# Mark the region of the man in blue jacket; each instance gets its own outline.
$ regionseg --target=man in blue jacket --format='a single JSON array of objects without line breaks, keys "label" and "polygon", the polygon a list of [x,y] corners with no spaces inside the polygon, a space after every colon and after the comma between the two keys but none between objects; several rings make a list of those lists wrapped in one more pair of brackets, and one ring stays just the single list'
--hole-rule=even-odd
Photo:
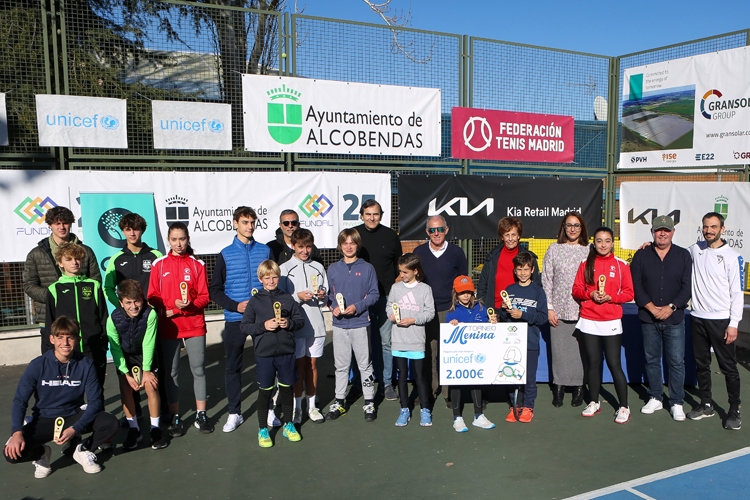
[{"label": "man in blue jacket", "polygon": [[[36,478],[46,478],[52,471],[50,462],[51,450],[45,443],[53,440],[57,419],[62,420],[62,432],[54,442],[60,446],[84,433],[94,431],[90,437],[76,446],[73,456],[87,474],[100,472],[101,466],[96,463],[97,457],[92,451],[113,437],[120,428],[116,417],[103,411],[103,399],[94,364],[90,359],[75,351],[75,346],[80,340],[78,324],[67,316],[61,316],[52,323],[50,339],[53,349],[31,361],[20,380],[12,405],[12,434],[5,447],[4,452],[6,460],[12,464],[33,460]],[[36,403],[33,408],[31,421],[24,425],[29,400],[33,393],[36,397]],[[84,396],[88,403],[84,411],[80,408],[84,403]]]}]

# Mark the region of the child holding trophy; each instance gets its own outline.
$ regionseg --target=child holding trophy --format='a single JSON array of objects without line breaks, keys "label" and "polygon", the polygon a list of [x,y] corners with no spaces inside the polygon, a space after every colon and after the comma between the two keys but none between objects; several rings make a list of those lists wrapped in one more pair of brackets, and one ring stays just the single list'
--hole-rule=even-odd
[{"label": "child holding trophy", "polygon": [[588,259],[580,264],[572,290],[573,297],[581,301],[580,318],[576,326],[581,333],[588,364],[588,379],[590,402],[581,414],[587,418],[601,412],[599,397],[601,383],[602,349],[613,378],[619,404],[619,408],[616,412],[615,422],[622,424],[629,422],[630,414],[627,398],[627,381],[621,366],[622,326],[622,304],[631,301],[634,296],[632,277],[627,263],[613,255],[614,238],[613,231],[606,227],[600,227],[594,233],[594,243],[590,248]]}]

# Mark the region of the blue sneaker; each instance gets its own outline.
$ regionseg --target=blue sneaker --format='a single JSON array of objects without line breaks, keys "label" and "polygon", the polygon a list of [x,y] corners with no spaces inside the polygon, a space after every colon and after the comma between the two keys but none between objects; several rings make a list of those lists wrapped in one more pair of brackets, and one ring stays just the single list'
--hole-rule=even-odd
[{"label": "blue sneaker", "polygon": [[259,446],[265,448],[269,448],[273,446],[273,443],[270,437],[268,429],[264,427],[259,430],[258,436]]},{"label": "blue sneaker", "polygon": [[294,424],[291,422],[289,422],[283,426],[283,430],[282,432],[283,436],[287,437],[291,442],[297,442],[301,440],[301,437],[297,431]]},{"label": "blue sneaker", "polygon": [[395,425],[398,426],[406,426],[408,423],[410,419],[410,410],[407,408],[402,408],[400,412],[399,416]]},{"label": "blue sneaker", "polygon": [[432,426],[432,421],[431,412],[429,409],[423,408],[420,413],[421,420],[420,423],[421,426]]}]

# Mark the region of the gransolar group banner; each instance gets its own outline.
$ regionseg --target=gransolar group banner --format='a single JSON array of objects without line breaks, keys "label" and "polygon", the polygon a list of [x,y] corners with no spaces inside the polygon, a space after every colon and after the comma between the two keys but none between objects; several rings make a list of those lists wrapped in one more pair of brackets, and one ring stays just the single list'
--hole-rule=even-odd
[{"label": "gransolar group banner", "polygon": [[626,69],[623,82],[622,135],[619,168],[655,168],[667,166],[711,166],[745,164],[750,163],[750,78],[750,50],[748,46]]},{"label": "gransolar group banner", "polygon": [[36,99],[37,120],[40,146],[49,147],[112,148],[119,149],[127,149],[126,100],[122,99],[76,96],[37,94]]}]

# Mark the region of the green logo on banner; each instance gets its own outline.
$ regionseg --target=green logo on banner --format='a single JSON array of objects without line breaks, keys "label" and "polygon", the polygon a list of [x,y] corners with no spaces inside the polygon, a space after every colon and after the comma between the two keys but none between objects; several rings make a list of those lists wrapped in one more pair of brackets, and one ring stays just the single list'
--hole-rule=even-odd
[{"label": "green logo on banner", "polygon": [[720,214],[724,217],[725,221],[728,217],[728,198],[722,195],[716,198],[714,207],[714,211]]},{"label": "green logo on banner", "polygon": [[275,88],[267,92],[272,102],[267,103],[268,117],[268,129],[270,134],[275,141],[282,144],[292,144],[300,138],[302,133],[302,105],[297,103],[302,95],[298,92],[283,85],[281,88]]},{"label": "green logo on banner", "polygon": [[629,100],[633,101],[642,99],[643,89],[643,74],[639,74],[630,76],[629,83],[630,90],[629,95]]}]

